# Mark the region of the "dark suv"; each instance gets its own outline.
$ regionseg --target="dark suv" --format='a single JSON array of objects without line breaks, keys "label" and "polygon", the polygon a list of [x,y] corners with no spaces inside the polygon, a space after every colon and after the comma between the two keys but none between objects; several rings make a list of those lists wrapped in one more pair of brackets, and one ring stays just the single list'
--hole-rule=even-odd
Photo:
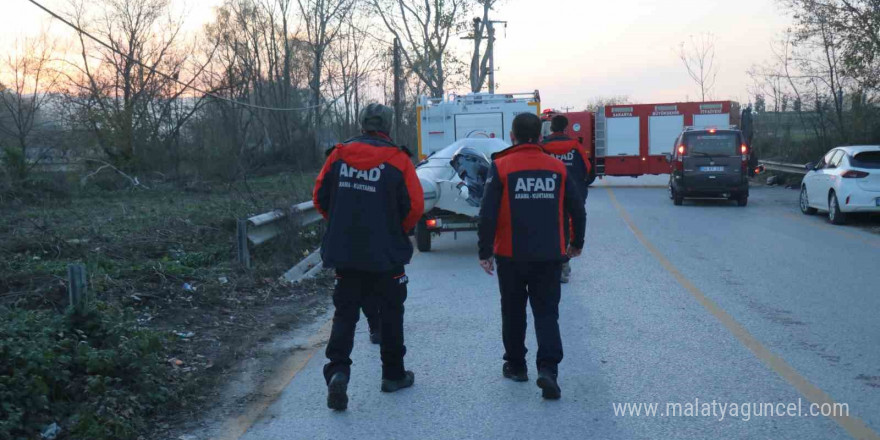
[{"label": "dark suv", "polygon": [[748,147],[745,145],[741,131],[734,128],[721,129],[709,128],[692,128],[688,127],[676,139],[673,153],[666,156],[672,166],[669,185],[670,197],[676,205],[682,205],[684,198],[714,198],[721,197],[736,201],[739,206],[747,206],[749,193],[748,176]]}]

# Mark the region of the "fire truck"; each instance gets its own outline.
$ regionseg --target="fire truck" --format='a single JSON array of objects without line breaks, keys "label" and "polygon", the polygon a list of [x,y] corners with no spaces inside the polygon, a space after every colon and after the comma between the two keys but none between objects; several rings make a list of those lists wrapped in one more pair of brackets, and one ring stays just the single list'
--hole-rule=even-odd
[{"label": "fire truck", "polygon": [[581,112],[559,113],[547,108],[541,115],[544,121],[543,134],[549,134],[550,119],[557,114],[564,114],[570,121],[565,133],[570,137],[578,139],[585,148],[592,164],[590,183],[597,177],[608,176],[637,176],[649,174],[669,174],[670,168],[665,155],[672,152],[674,141],[685,127],[726,127],[740,124],[739,104],[731,101],[704,102],[614,105],[602,107],[596,112]]}]

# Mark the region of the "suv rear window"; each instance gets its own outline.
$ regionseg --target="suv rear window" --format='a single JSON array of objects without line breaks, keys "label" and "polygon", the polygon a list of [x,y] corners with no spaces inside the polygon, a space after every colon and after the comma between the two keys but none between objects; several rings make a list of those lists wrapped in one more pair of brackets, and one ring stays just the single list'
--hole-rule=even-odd
[{"label": "suv rear window", "polygon": [[718,132],[714,133],[704,132],[696,132],[685,134],[685,144],[687,148],[686,154],[689,156],[697,155],[722,156],[734,156],[739,154],[739,137],[737,133],[733,132]]},{"label": "suv rear window", "polygon": [[880,169],[880,151],[870,151],[856,154],[850,161],[852,166],[860,168],[876,169]]}]

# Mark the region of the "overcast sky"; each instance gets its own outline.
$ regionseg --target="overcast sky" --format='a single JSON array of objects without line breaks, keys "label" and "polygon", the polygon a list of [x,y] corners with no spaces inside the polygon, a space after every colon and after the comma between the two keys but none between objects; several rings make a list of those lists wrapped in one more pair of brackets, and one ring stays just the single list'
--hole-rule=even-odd
[{"label": "overcast sky", "polygon": [[[496,19],[509,21],[507,29],[499,28],[496,50],[497,81],[500,85],[499,91],[514,92],[540,90],[545,107],[583,107],[592,97],[627,94],[634,102],[656,102],[697,100],[700,92],[689,78],[675,52],[679,43],[688,39],[690,35],[711,32],[717,37],[716,60],[720,68],[713,98],[748,102],[748,67],[771,58],[770,44],[790,25],[790,18],[783,14],[776,0],[740,0],[735,2],[715,0],[601,0],[503,0],[492,16]],[[0,19],[0,47],[5,51],[18,35],[36,32],[48,23],[44,13],[25,0],[4,0]],[[171,0],[189,11],[186,26],[193,31],[210,19],[219,0]],[[43,0],[48,7],[59,7],[65,4],[64,0]],[[61,32],[64,25],[54,22],[50,28]]]}]

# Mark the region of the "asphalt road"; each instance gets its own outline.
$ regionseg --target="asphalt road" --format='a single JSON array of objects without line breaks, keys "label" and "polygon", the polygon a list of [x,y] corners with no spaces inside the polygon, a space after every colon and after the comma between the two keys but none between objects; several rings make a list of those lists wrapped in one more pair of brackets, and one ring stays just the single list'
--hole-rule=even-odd
[{"label": "asphalt road", "polygon": [[[643,187],[645,182],[623,181],[632,187],[606,188],[607,180],[591,190],[588,202],[588,234],[585,255],[573,261],[572,283],[563,286],[560,322],[566,357],[560,367],[561,401],[543,401],[534,382],[535,343],[530,322],[528,343],[531,381],[517,384],[501,377],[500,305],[496,279],[482,272],[477,263],[475,234],[434,238],[434,251],[417,255],[408,269],[410,280],[406,319],[407,367],[416,373],[415,387],[392,394],[381,394],[378,347],[368,344],[365,319],[359,323],[347,412],[337,414],[325,407],[326,389],[322,378],[323,350],[319,350],[242,439],[550,439],[561,438],[632,439],[809,439],[876,438],[880,423],[880,236],[852,227],[832,227],[821,217],[804,217],[797,211],[797,192],[778,188],[754,188],[749,206],[702,201],[675,208],[662,188]],[[802,417],[730,414],[721,419],[720,405],[745,404],[799,404]],[[716,402],[715,415],[670,416],[666,403],[694,404]],[[809,417],[810,400],[848,404],[848,417]],[[655,417],[615,415],[614,403],[659,403]]]}]

